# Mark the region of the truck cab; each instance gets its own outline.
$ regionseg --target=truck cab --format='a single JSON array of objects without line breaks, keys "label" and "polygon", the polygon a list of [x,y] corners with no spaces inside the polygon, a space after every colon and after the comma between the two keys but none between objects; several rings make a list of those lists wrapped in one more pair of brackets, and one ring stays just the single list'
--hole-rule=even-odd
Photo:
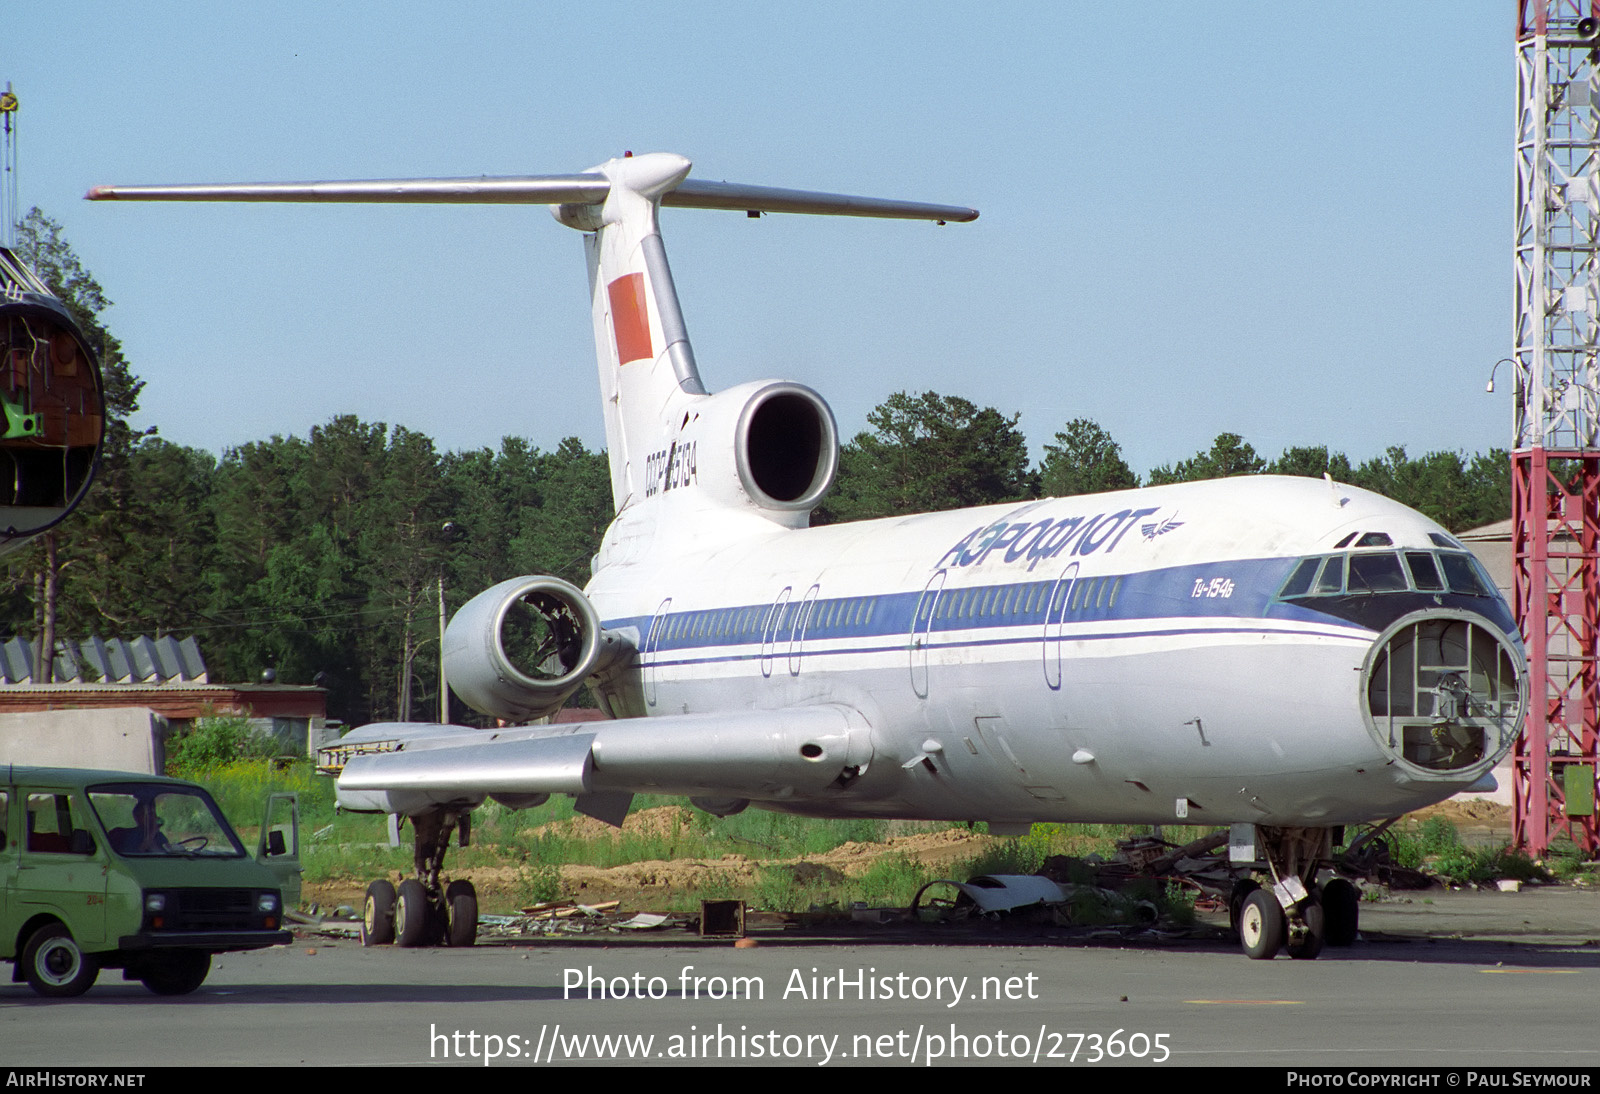
[{"label": "truck cab", "polygon": [[[10,767],[0,770],[0,959],[15,962],[13,981],[25,980],[42,996],[68,997],[88,991],[103,968],[119,968],[157,994],[176,995],[196,991],[209,973],[211,954],[286,944],[292,937],[283,927],[283,899],[279,875],[249,853],[205,789],[179,779],[111,771]],[[264,836],[259,856],[284,848],[282,837],[268,841]]]}]

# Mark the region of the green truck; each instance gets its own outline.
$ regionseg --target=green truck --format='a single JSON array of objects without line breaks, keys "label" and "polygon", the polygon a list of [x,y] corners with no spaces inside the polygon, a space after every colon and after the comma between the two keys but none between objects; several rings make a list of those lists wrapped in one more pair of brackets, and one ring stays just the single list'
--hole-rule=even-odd
[{"label": "green truck", "polygon": [[284,927],[285,889],[298,896],[297,819],[292,796],[273,796],[254,855],[249,852],[204,788],[178,779],[121,772],[50,768],[0,767],[0,959],[15,962],[13,981],[26,980],[41,996],[74,997],[92,986],[102,968],[118,968],[159,995],[192,993],[204,982],[214,953],[257,949],[291,941]]}]

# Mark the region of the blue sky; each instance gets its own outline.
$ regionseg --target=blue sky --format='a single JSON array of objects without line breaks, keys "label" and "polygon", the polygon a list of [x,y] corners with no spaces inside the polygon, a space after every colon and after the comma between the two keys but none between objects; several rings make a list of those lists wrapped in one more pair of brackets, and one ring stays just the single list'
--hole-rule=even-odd
[{"label": "blue sky", "polygon": [[242,5],[11,0],[0,19],[0,74],[19,94],[19,192],[57,220],[116,305],[105,317],[145,384],[140,421],[174,442],[214,449],[306,430],[341,412],[420,430],[448,450],[492,446],[508,434],[551,448],[566,434],[603,445],[580,238],[539,208],[88,204],[80,198],[91,184],[540,173],[577,171],[626,150],[683,152],[699,177],[976,206],[980,221],[951,226],[667,210],[662,227],[700,366],[712,390],[764,376],[800,380],[825,395],[849,436],[890,392],[934,390],[1017,414],[1036,453],[1069,418],[1092,417],[1113,433],[1137,471],[1190,456],[1222,431],[1238,432],[1269,457],[1291,444],[1327,444],[1360,461],[1398,443],[1413,453],[1508,446],[1510,382],[1484,394],[1489,368],[1511,348],[1514,77],[1512,12],[1508,3],[1188,4],[1103,4],[305,3]]}]

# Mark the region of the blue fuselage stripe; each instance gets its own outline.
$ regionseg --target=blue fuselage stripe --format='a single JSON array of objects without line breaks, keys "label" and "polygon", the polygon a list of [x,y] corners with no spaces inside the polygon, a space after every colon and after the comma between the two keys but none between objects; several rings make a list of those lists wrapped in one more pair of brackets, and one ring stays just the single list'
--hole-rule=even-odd
[{"label": "blue fuselage stripe", "polygon": [[[1048,620],[1052,637],[1078,642],[1223,633],[1330,634],[1325,628],[1225,626],[1222,621],[1271,619],[1352,630],[1351,623],[1274,599],[1296,558],[1226,561],[1125,574],[1071,575],[1059,580],[1008,582],[807,601],[793,586],[783,603],[768,602],[607,620],[607,628],[634,627],[657,665],[749,660],[785,654],[796,637],[804,643],[806,657],[903,651],[913,628],[926,634],[928,647],[1034,644],[1044,639]],[[992,637],[975,637],[973,631],[1011,631]],[[1131,625],[1120,630],[1103,626],[1117,622]],[[941,639],[958,631],[967,637]],[[1081,629],[1083,624],[1102,624],[1092,630]],[[1216,622],[1184,625],[1185,620]]]}]

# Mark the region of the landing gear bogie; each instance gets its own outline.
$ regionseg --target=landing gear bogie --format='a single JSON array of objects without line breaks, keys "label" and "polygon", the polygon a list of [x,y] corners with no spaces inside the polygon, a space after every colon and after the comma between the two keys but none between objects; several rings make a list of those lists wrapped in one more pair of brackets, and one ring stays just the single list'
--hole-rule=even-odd
[{"label": "landing gear bogie", "polygon": [[441,945],[468,946],[475,944],[479,905],[473,883],[461,878],[444,885],[440,874],[451,836],[459,832],[462,846],[466,846],[470,830],[468,809],[440,808],[408,818],[416,835],[413,851],[416,876],[401,881],[397,889],[390,881],[380,879],[368,885],[361,930],[363,945],[394,943],[406,948]]}]

